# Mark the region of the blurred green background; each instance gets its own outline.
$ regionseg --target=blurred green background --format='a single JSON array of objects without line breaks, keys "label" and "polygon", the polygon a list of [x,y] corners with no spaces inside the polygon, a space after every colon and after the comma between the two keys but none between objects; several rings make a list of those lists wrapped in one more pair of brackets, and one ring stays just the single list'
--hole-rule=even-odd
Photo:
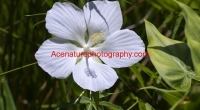
[{"label": "blurred green background", "polygon": [[[70,78],[63,80],[52,78],[37,65],[34,55],[41,44],[47,39],[52,37],[47,31],[45,27],[45,14],[57,0],[0,0],[0,110],[52,110],[61,104],[64,110],[81,110],[85,109],[85,104],[70,104],[66,102],[75,100],[83,90],[74,83],[72,84],[72,88],[70,88]],[[178,29],[174,36],[172,36],[172,31],[179,17],[178,13],[181,11],[178,5],[171,0],[119,0],[123,15],[124,23],[122,29],[127,28],[134,30],[142,38],[146,45],[148,45],[144,23],[144,19],[146,19],[155,25],[157,28],[161,26],[159,29],[162,34],[177,40],[185,41],[184,30],[185,21],[181,19],[180,24]],[[111,102],[121,107],[125,110],[129,108],[132,110],[144,110],[143,105],[147,102],[154,108],[157,110],[168,110],[171,106],[168,101],[162,98],[156,90],[147,90],[152,97],[152,98],[143,90],[139,90],[142,86],[140,81],[136,77],[136,75],[128,68],[123,68],[119,69],[115,69],[120,77],[116,84],[110,89],[105,91],[105,93],[121,93],[110,95],[102,99],[102,100]],[[191,92],[187,102],[181,104],[177,109],[184,110],[197,110],[200,103],[200,88],[198,83],[191,88]],[[165,87],[160,83],[160,80],[151,77],[143,72],[145,71],[138,70],[140,72],[145,86],[153,85],[159,87]],[[179,0],[189,6],[197,12],[197,14],[200,14],[200,0]],[[156,74],[156,71],[148,57],[146,57],[139,62]],[[81,0],[68,0],[81,8],[82,8],[87,1]],[[187,103],[192,103],[194,108],[188,109]],[[169,16],[173,11],[173,15],[168,23],[165,19],[170,19]],[[136,96],[140,101],[134,105],[136,101]],[[165,20],[167,24],[161,25]],[[88,91],[83,95],[88,96]],[[16,68],[16,70],[9,72],[7,72]],[[173,94],[171,98],[175,98]],[[130,108],[133,104],[134,108]],[[191,98],[193,102],[190,102]],[[27,67],[22,67],[27,65]]]}]

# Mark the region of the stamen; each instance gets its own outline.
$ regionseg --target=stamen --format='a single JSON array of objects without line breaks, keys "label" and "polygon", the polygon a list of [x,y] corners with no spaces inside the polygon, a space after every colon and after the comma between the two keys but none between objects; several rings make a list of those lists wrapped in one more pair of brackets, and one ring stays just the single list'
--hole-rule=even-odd
[{"label": "stamen", "polygon": [[96,32],[98,33],[94,33],[90,38],[90,41],[93,46],[103,42],[104,41],[105,33],[103,32]]}]

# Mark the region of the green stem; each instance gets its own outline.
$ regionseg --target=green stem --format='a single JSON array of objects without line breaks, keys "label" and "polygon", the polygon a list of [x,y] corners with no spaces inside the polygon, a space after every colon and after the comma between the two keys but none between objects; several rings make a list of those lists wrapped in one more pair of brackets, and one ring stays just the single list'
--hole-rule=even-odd
[{"label": "green stem", "polygon": [[2,76],[17,70],[22,69],[26,67],[31,66],[37,64],[37,62],[35,62],[24,66],[13,69],[9,71],[7,71],[3,73],[0,74],[0,76]]},{"label": "green stem", "polygon": [[188,90],[181,99],[176,102],[169,110],[175,110],[175,109],[178,105],[179,104],[183,101],[184,101],[185,97],[187,96],[190,91],[191,90]]},{"label": "green stem", "polygon": [[130,110],[138,103],[138,99],[134,104],[130,106],[127,110]]}]

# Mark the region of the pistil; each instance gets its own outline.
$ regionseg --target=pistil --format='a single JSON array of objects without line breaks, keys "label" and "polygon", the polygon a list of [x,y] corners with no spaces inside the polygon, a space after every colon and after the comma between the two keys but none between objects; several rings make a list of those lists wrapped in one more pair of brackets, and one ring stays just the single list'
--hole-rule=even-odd
[{"label": "pistil", "polygon": [[90,58],[86,57],[86,66],[85,70],[84,70],[86,74],[88,77],[97,78],[97,76],[94,70],[90,68],[89,67],[88,59]]}]

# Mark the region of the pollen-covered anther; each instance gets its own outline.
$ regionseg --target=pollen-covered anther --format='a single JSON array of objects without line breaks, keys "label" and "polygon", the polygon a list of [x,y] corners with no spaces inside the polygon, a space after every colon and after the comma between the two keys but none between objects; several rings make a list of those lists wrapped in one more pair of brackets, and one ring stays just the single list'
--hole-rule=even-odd
[{"label": "pollen-covered anther", "polygon": [[96,44],[103,42],[105,37],[105,33],[103,32],[98,32],[94,33],[90,38],[90,41],[93,45]]}]

